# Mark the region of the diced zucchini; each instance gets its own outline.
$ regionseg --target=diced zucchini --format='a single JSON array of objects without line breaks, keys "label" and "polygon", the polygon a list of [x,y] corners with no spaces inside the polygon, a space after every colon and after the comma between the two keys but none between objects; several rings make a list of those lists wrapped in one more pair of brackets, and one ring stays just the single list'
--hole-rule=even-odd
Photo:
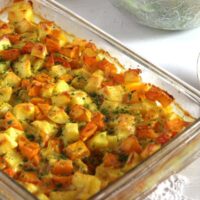
[{"label": "diced zucchini", "polygon": [[65,144],[66,145],[70,143],[76,142],[79,138],[79,128],[77,123],[67,123],[64,128],[62,132],[63,136],[63,140]]},{"label": "diced zucchini", "polygon": [[5,50],[9,48],[10,46],[11,48],[11,44],[8,38],[4,37],[1,39],[0,40],[0,50]]}]

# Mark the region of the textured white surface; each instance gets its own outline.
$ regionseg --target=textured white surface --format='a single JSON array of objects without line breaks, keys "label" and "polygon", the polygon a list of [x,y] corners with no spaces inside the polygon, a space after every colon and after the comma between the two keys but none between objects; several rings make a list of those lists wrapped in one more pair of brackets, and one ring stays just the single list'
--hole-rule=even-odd
[{"label": "textured white surface", "polygon": [[[200,51],[200,28],[184,32],[171,32],[156,30],[144,27],[140,25],[120,12],[119,10],[112,6],[109,0],[56,0],[63,4],[91,22],[117,38],[130,48],[153,63],[166,69],[197,88],[199,88],[196,73],[196,68],[197,58]],[[191,200],[200,200],[200,159],[196,161],[183,171],[180,174],[187,177],[189,179],[184,188],[184,195],[188,197]]]}]

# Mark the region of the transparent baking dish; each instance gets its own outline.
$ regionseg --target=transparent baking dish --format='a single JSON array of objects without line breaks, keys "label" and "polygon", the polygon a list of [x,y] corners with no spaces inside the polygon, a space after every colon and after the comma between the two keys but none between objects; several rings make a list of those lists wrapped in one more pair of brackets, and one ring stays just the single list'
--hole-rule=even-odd
[{"label": "transparent baking dish", "polygon": [[[153,65],[126,47],[114,38],[77,15],[53,0],[32,0],[33,6],[35,11],[38,15],[54,22],[65,30],[77,36],[94,42],[98,47],[103,49],[119,60],[119,62],[127,68],[139,68],[143,71],[142,76],[144,81],[154,84],[164,89],[173,95],[179,105],[190,113],[196,120],[185,130],[156,153],[143,162],[113,183],[95,195],[90,199],[97,200],[113,200],[122,199],[120,200],[137,199],[144,199],[146,195],[152,191],[162,181],[171,175],[177,172],[188,165],[196,158],[200,148],[200,92],[181,80],[162,69]],[[13,180],[4,174],[0,172],[0,199],[5,199],[22,200],[20,199],[31,200],[36,198],[33,196]],[[0,9],[6,8],[11,2],[8,0],[0,0]],[[7,15],[6,12],[1,12],[0,19],[6,20]],[[187,114],[182,112],[180,108],[179,112],[187,117]]]}]

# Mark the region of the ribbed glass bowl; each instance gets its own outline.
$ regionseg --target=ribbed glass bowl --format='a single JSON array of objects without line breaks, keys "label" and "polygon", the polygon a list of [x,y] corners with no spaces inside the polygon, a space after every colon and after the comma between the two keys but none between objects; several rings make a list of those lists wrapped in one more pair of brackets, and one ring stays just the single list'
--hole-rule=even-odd
[{"label": "ribbed glass bowl", "polygon": [[138,22],[148,26],[160,29],[171,30],[184,30],[194,28],[200,26],[200,0],[109,0],[115,5],[127,13],[129,13],[135,17],[138,21]]}]

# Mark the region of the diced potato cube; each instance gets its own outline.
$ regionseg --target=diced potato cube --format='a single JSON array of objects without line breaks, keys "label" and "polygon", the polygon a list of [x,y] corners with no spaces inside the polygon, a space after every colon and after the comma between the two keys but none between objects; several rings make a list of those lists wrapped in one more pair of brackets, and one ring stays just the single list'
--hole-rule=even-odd
[{"label": "diced potato cube", "polygon": [[54,122],[60,124],[65,124],[68,120],[69,117],[68,116],[66,112],[62,109],[56,106],[52,106],[48,113],[48,118],[50,119]]},{"label": "diced potato cube", "polygon": [[12,145],[14,147],[18,146],[17,141],[18,137],[21,135],[23,135],[23,131],[21,131],[17,129],[11,127],[9,128],[5,131],[3,133],[5,134]]},{"label": "diced potato cube", "polygon": [[8,67],[8,62],[3,62],[5,61],[1,62],[0,63],[0,73],[3,74],[7,71]]},{"label": "diced potato cube", "polygon": [[34,31],[36,28],[35,24],[25,19],[21,20],[23,21],[17,22],[15,24],[15,30],[16,32],[21,34],[29,32],[34,32]]},{"label": "diced potato cube", "polygon": [[97,150],[101,151],[106,149],[108,146],[107,132],[102,132],[98,133],[91,138],[88,142],[88,144],[89,148],[93,150]]},{"label": "diced potato cube", "polygon": [[21,164],[23,164],[23,159],[21,155],[15,150],[10,149],[4,156],[4,158],[12,168],[15,172],[19,171],[21,167]]},{"label": "diced potato cube", "polygon": [[67,123],[64,128],[62,132],[63,136],[63,139],[66,146],[69,142],[70,143],[76,142],[79,138],[79,130],[78,123]]},{"label": "diced potato cube", "polygon": [[3,39],[0,39],[0,50],[5,50],[9,48],[10,46],[11,48],[11,44],[9,39],[5,37],[1,38]]},{"label": "diced potato cube", "polygon": [[93,93],[97,91],[101,88],[101,85],[104,79],[102,72],[103,71],[98,70],[100,71],[97,71],[94,73],[93,74],[89,79],[86,86],[85,85],[85,90],[90,93]]},{"label": "diced potato cube", "polygon": [[46,84],[42,87],[41,92],[41,96],[45,98],[50,98],[53,94],[54,89],[55,85],[52,83],[48,83],[50,84]]},{"label": "diced potato cube", "polygon": [[51,76],[56,77],[54,78],[58,78],[67,73],[67,70],[64,66],[60,65],[55,65],[51,67],[50,72]]},{"label": "diced potato cube", "polygon": [[45,45],[40,43],[36,43],[38,44],[35,44],[31,52],[31,55],[39,58],[44,59],[46,57],[47,53],[47,49]]},{"label": "diced potato cube", "polygon": [[4,78],[1,83],[1,85],[5,87],[6,86],[13,87],[15,87],[19,86],[20,82],[21,82],[21,78],[16,75],[16,74],[12,72],[8,72]]},{"label": "diced potato cube", "polygon": [[1,133],[0,136],[0,144],[1,142],[0,149],[0,155],[2,155],[6,153],[12,149],[16,147],[17,147],[18,143],[17,145],[17,142],[12,142],[11,144],[9,136],[5,135],[3,134],[5,133]]},{"label": "diced potato cube", "polygon": [[22,2],[16,2],[18,3],[14,3],[9,9],[8,16],[9,22],[14,23],[22,21],[24,19],[26,19],[28,21],[33,21],[34,16],[33,11],[33,10],[30,3]]},{"label": "diced potato cube", "polygon": [[0,102],[8,102],[10,100],[12,93],[12,88],[10,87],[4,87],[0,88]]},{"label": "diced potato cube", "polygon": [[58,128],[56,124],[48,122],[49,121],[43,120],[37,120],[33,122],[32,121],[32,125],[37,129],[39,133],[44,133],[50,136],[51,136],[55,135],[58,131]]},{"label": "diced potato cube", "polygon": [[56,95],[66,92],[70,90],[70,86],[63,80],[59,80],[55,85],[54,90],[54,94]]},{"label": "diced potato cube", "polygon": [[92,101],[90,97],[85,92],[80,90],[75,90],[77,91],[72,91],[70,92],[71,100],[71,104],[85,105],[88,104],[92,103]]},{"label": "diced potato cube", "polygon": [[101,189],[101,182],[96,176],[88,175],[77,172],[73,175],[72,183],[76,188],[78,192],[78,198],[76,199],[87,199],[96,193]]},{"label": "diced potato cube", "polygon": [[108,100],[118,102],[122,102],[124,93],[124,90],[122,86],[120,85],[116,85],[118,86],[107,86],[101,89],[100,93],[103,94],[104,97]]},{"label": "diced potato cube", "polygon": [[0,102],[0,117],[3,117],[8,111],[12,109],[12,106],[10,104],[2,102],[1,104]]},{"label": "diced potato cube", "polygon": [[35,116],[35,106],[33,104],[29,103],[20,103],[22,104],[18,104],[13,108],[13,112],[17,119],[21,121],[28,120],[33,120]]},{"label": "diced potato cube", "polygon": [[49,198],[43,193],[39,193],[36,195],[39,200],[49,200]]},{"label": "diced potato cube", "polygon": [[32,193],[36,193],[38,190],[38,186],[35,185],[35,184],[24,182],[18,182],[21,184],[30,192]]},{"label": "diced potato cube", "polygon": [[14,64],[14,71],[19,77],[24,78],[30,78],[28,77],[32,76],[31,65],[31,63],[29,59],[25,57],[24,58]]},{"label": "diced potato cube", "polygon": [[51,97],[52,104],[59,107],[64,107],[68,105],[70,101],[70,96],[66,93],[62,93],[64,94],[61,94]]},{"label": "diced potato cube", "polygon": [[77,193],[77,191],[52,191],[50,194],[50,200],[71,200],[76,199]]}]

